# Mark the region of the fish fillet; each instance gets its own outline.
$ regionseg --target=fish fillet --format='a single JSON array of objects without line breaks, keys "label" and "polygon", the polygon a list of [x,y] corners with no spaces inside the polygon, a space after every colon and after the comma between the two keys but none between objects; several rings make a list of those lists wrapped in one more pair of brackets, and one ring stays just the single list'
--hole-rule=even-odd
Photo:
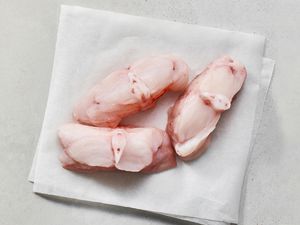
[{"label": "fish fillet", "polygon": [[188,86],[189,68],[186,63],[180,59],[173,56],[157,56],[143,59],[136,62],[127,68],[113,72],[90,90],[86,96],[84,96],[74,110],[73,113],[74,118],[80,123],[90,125],[102,127],[109,127],[114,128],[120,123],[121,119],[140,111],[153,107],[158,98],[168,91],[182,91]]},{"label": "fish fillet", "polygon": [[214,130],[220,118],[222,112],[230,108],[232,100],[235,95],[241,88],[246,78],[246,68],[238,62],[232,59],[228,56],[225,56],[218,59],[213,62],[191,82],[183,95],[175,102],[174,106],[170,108],[168,115],[167,131],[170,137],[177,154],[182,158],[188,160],[193,159],[201,154],[206,148],[210,141],[210,135]]},{"label": "fish fillet", "polygon": [[132,172],[157,172],[176,167],[176,158],[168,136],[165,131],[155,128],[107,128],[95,127],[72,123],[64,125],[60,128],[58,133],[59,139],[64,149],[59,158],[63,167],[70,170],[91,172],[105,170],[120,170]]}]

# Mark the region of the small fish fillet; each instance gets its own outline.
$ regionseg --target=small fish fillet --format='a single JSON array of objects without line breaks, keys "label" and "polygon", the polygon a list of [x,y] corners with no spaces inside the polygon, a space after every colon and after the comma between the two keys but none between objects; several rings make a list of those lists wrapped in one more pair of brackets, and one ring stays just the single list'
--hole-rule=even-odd
[{"label": "small fish fillet", "polygon": [[232,59],[228,56],[224,56],[214,61],[190,83],[184,94],[175,102],[174,106],[169,109],[167,131],[171,138],[172,143],[178,155],[184,159],[188,160],[193,159],[201,154],[206,148],[210,141],[210,135],[214,130],[220,118],[222,112],[230,108],[232,100],[235,95],[241,88],[246,78],[246,68],[238,62]]},{"label": "small fish fillet", "polygon": [[126,69],[122,69],[114,72],[109,75],[99,83],[94,86],[89,92],[79,103],[75,108],[73,114],[74,118],[80,123],[90,125],[102,127],[115,127],[120,123],[121,119],[140,111],[145,110],[154,106],[157,99],[169,90],[174,91],[182,91],[188,86],[189,68],[185,62],[178,58],[173,56],[156,56],[142,59],[134,63]]},{"label": "small fish fillet", "polygon": [[155,128],[131,128],[127,127],[121,128],[109,128],[93,127],[74,123],[64,125],[59,129],[58,136],[64,150],[59,159],[63,167],[70,170],[91,172],[105,170],[120,170],[134,172],[157,172],[176,167],[176,158],[168,136],[165,131]]}]

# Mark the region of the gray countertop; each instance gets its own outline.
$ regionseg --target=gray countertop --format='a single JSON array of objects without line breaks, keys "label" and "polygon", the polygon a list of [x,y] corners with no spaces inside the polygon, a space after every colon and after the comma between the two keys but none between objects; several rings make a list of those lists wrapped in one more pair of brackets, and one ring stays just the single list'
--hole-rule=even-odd
[{"label": "gray countertop", "polygon": [[[94,0],[90,1],[78,0],[26,0],[0,0],[0,150],[0,225],[22,225],[99,224],[103,225],[120,224],[189,224],[178,220],[139,211],[107,206],[89,206],[79,203],[64,202],[32,194],[32,186],[27,179],[43,118],[51,74],[60,4],[68,4],[108,10],[202,25],[262,34],[267,37],[266,56],[276,60],[275,75],[271,86],[255,146],[251,157],[241,224],[250,225],[254,224],[265,225],[292,225],[300,224],[300,139],[298,135],[300,124],[300,55],[300,1],[293,0],[277,1],[266,0],[244,1],[222,1],[170,0],[166,1],[150,0]],[[85,212],[93,213],[98,216],[89,217]]]}]

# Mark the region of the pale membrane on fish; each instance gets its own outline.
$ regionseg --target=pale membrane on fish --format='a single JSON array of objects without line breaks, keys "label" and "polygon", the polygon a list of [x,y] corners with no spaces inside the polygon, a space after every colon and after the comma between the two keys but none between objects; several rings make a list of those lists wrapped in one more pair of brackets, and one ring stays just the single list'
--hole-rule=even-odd
[{"label": "pale membrane on fish", "polygon": [[176,158],[168,136],[165,132],[156,128],[108,128],[94,127],[78,124],[66,124],[59,129],[58,135],[64,151],[60,157],[60,160],[64,168],[77,171],[90,171],[111,170],[115,169],[133,172],[157,172],[175,167],[176,165]]},{"label": "pale membrane on fish", "polygon": [[210,135],[216,127],[222,112],[230,108],[232,99],[236,93],[240,90],[246,77],[246,70],[244,66],[230,58],[229,56],[224,56],[214,61],[190,83],[184,94],[175,102],[174,106],[170,108],[168,119],[167,131],[171,138],[172,142],[177,154],[184,159],[192,159],[199,155],[204,151],[208,144]]},{"label": "pale membrane on fish", "polygon": [[137,61],[127,68],[113,72],[92,88],[87,95],[83,97],[79,103],[75,108],[73,114],[75,119],[79,122],[85,124],[104,127],[116,127],[124,117],[128,116],[140,111],[153,107],[157,99],[169,90],[174,91],[182,91],[187,87],[189,74],[189,68],[184,61],[174,56],[169,56],[158,56],[145,58]]}]

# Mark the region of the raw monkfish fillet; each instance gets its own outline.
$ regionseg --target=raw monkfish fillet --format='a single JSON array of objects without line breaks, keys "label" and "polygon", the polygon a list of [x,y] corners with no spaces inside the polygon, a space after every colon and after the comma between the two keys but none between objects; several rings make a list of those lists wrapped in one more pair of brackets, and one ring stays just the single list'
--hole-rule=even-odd
[{"label": "raw monkfish fillet", "polygon": [[201,154],[206,148],[209,142],[211,133],[215,128],[217,123],[220,118],[222,112],[230,108],[232,99],[236,93],[240,90],[246,77],[246,68],[238,62],[232,59],[227,55],[216,60],[207,66],[208,67],[192,81],[183,95],[175,102],[174,106],[169,109],[167,131],[171,138],[172,143],[178,155],[186,160],[193,159]]},{"label": "raw monkfish fillet", "polygon": [[156,128],[106,128],[94,127],[73,123],[75,124],[66,124],[59,129],[58,135],[64,150],[60,158],[63,167],[67,169],[78,171],[90,171],[113,170],[117,169],[120,170],[134,172],[157,172],[176,167],[176,157],[169,138],[166,132]]},{"label": "raw monkfish fillet", "polygon": [[75,108],[73,115],[76,120],[81,123],[91,125],[103,127],[116,127],[122,119],[139,111],[147,109],[154,106],[156,100],[166,92],[170,90],[173,91],[182,91],[188,86],[189,68],[181,59],[171,56],[156,56],[139,60],[128,67],[114,72],[109,75],[99,83],[95,85],[83,99],[79,103]]}]

